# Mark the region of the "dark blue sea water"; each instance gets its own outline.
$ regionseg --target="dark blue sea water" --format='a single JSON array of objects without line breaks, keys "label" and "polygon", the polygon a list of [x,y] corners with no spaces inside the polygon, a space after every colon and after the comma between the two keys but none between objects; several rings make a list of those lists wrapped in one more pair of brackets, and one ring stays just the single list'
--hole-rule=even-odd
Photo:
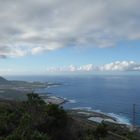
[{"label": "dark blue sea water", "polygon": [[95,76],[88,75],[84,76],[37,76],[15,77],[7,77],[10,79],[23,80],[32,81],[55,82],[62,83],[62,85],[58,86],[56,86],[45,89],[45,92],[48,92],[53,94],[54,95],[62,97],[67,99],[71,101],[63,106],[66,108],[82,108],[96,110],[106,113],[109,113],[110,115],[118,117],[121,121],[123,121],[127,123],[132,122],[133,104],[136,104],[136,124],[140,126],[140,76],[132,75],[127,76],[119,75],[113,76],[115,75],[103,75],[101,76],[97,75]]}]

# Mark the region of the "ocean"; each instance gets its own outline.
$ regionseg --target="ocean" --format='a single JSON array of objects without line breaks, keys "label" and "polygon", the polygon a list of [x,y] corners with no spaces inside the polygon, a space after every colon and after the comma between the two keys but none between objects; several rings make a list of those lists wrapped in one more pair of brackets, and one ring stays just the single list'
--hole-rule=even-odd
[{"label": "ocean", "polygon": [[[133,121],[133,117],[135,114],[135,121],[137,125],[140,125],[140,76],[134,75],[92,75],[76,76],[71,76],[22,76],[6,77],[10,80],[17,80],[34,81],[38,81],[54,83],[60,83],[63,85],[54,86],[41,90],[38,91],[41,93],[50,93],[53,95],[65,98],[66,99],[70,101],[64,105],[64,108],[68,109],[71,108],[77,109],[75,108],[90,110],[101,112],[105,113],[118,119],[118,121],[128,124],[131,124]],[[134,114],[133,108],[133,104],[135,104],[135,112]]]}]

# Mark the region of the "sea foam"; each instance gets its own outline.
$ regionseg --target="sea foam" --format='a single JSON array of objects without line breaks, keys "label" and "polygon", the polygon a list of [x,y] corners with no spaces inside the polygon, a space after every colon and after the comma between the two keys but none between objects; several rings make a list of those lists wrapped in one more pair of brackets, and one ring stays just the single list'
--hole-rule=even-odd
[{"label": "sea foam", "polygon": [[115,119],[116,119],[116,122],[120,124],[131,125],[131,123],[129,119],[125,116],[120,115],[113,113],[107,113],[103,112],[100,110],[93,110],[92,107],[74,107],[76,108],[71,108],[75,110],[80,110],[91,111],[106,115]]}]

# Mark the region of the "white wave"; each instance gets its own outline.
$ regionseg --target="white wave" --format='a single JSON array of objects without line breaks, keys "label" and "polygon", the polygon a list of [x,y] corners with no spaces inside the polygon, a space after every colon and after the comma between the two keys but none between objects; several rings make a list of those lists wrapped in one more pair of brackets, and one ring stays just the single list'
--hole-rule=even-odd
[{"label": "white wave", "polygon": [[95,110],[91,109],[91,111],[96,112],[102,114],[106,114],[104,113],[100,110],[99,109]]},{"label": "white wave", "polygon": [[68,100],[69,103],[76,103],[76,100],[72,99]]},{"label": "white wave", "polygon": [[61,85],[47,85],[47,88],[51,88],[58,87]]},{"label": "white wave", "polygon": [[112,113],[107,113],[108,115],[115,118],[118,123],[122,124],[131,125],[131,123],[129,119],[125,116],[120,115]]},{"label": "white wave", "polygon": [[93,109],[90,107],[76,107],[71,109],[76,110],[82,110],[91,111]]},{"label": "white wave", "polygon": [[75,110],[80,110],[91,111],[106,115],[107,116],[114,118],[116,121],[116,122],[120,124],[131,125],[131,123],[129,119],[125,116],[120,115],[113,113],[107,113],[103,112],[100,110],[93,110],[92,107],[74,107],[76,108],[71,108]]}]

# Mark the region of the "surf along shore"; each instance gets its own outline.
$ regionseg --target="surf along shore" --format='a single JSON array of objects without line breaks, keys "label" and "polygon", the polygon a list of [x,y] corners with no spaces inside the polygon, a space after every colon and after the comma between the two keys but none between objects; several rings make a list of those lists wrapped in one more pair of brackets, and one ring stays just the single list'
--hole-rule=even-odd
[{"label": "surf along shore", "polygon": [[[120,126],[129,128],[130,130],[132,126],[130,123],[126,123],[122,121],[121,121],[116,117],[114,117],[106,113],[98,112],[99,111],[88,110],[83,108],[79,109],[81,108],[74,108],[72,109],[67,109],[68,114],[75,118],[75,117],[78,118],[82,119],[84,121],[90,122],[94,123],[99,124],[103,122],[107,123],[108,124],[120,125]],[[50,95],[42,95],[42,96],[40,95],[43,100],[48,104],[56,104],[62,106],[66,103],[70,101],[64,98]]]},{"label": "surf along shore", "polygon": [[[26,94],[35,91],[37,94],[36,90],[41,89],[45,89],[54,86],[58,86],[63,84],[59,83],[51,83],[46,82],[44,83],[35,81],[37,82],[16,81],[10,81],[1,77],[0,78],[0,93],[1,91],[0,98],[3,99],[15,100],[13,99],[20,100],[18,99],[22,100],[26,99]],[[72,115],[78,116],[82,118],[85,118],[86,120],[98,123],[100,123],[103,121],[111,123],[119,123],[117,119],[116,118],[103,113],[94,111],[90,111],[78,109],[71,109],[67,111]],[[39,93],[39,94],[43,100],[47,103],[57,104],[58,105],[62,105],[67,102],[69,102],[70,101],[61,97],[54,96],[46,93],[44,94]]]}]

